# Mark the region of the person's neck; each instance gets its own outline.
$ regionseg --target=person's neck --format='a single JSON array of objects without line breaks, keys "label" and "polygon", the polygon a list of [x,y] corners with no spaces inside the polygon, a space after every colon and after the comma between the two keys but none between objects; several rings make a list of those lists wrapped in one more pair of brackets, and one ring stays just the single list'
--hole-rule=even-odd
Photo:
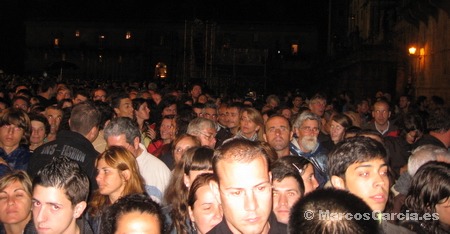
[{"label": "person's neck", "polygon": [[25,227],[30,220],[31,218],[31,211],[27,218],[22,221],[18,223],[10,224],[3,224],[4,227],[7,234],[20,234],[24,232]]},{"label": "person's neck", "polygon": [[277,154],[279,158],[290,155],[290,153],[289,146],[284,149],[276,151]]},{"label": "person's neck", "polygon": [[57,133],[49,133],[46,138],[47,140],[47,142],[55,140],[56,138]]},{"label": "person's neck", "polygon": [[43,142],[39,142],[41,143],[31,143],[29,147],[30,150],[34,150],[43,144]]},{"label": "person's neck", "polygon": [[432,131],[430,131],[429,134],[430,135],[436,138],[446,146],[447,149],[450,146],[447,143],[447,137],[443,135],[445,134],[443,134],[438,132]]},{"label": "person's neck", "polygon": [[51,97],[50,98],[50,93],[48,90],[47,92],[43,92],[39,93],[39,95],[49,100]]},{"label": "person's neck", "polygon": [[232,127],[234,128],[230,128],[230,132],[234,135],[236,135],[239,130],[239,127]]},{"label": "person's neck", "polygon": [[144,125],[144,121],[146,121],[144,119],[136,118],[136,123],[137,121],[140,130],[142,130]]},{"label": "person's neck", "polygon": [[384,131],[388,129],[389,127],[389,121],[386,121],[386,123],[382,125],[381,125],[376,122],[375,123],[376,128],[380,131]]},{"label": "person's neck", "polygon": [[9,154],[19,147],[19,145],[11,146],[3,146],[5,145],[2,146],[3,150],[7,153],[5,154]]}]

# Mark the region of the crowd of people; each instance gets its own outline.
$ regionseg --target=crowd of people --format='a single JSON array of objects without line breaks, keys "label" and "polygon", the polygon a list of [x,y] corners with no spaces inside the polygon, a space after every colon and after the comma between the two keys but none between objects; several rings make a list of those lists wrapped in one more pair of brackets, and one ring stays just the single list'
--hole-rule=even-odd
[{"label": "crowd of people", "polygon": [[[308,96],[296,89],[282,95],[272,94],[263,99],[251,95],[215,95],[200,83],[191,83],[185,91],[168,85],[142,82],[95,85],[61,82],[48,78],[36,84],[12,80],[0,94],[0,233],[181,233],[445,233],[450,233],[450,112],[444,100],[436,95],[430,98],[404,95],[394,98],[380,91],[372,97],[354,98],[352,92],[346,91],[336,96],[319,93]],[[371,215],[364,219],[329,216],[333,214]]]}]

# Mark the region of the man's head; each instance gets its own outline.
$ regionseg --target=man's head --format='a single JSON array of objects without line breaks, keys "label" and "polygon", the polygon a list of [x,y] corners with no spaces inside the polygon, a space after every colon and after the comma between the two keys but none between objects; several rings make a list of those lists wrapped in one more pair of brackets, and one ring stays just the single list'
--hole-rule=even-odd
[{"label": "man's head", "polygon": [[311,111],[313,113],[319,116],[320,117],[322,117],[325,111],[326,103],[327,103],[326,98],[324,95],[317,93],[319,94],[315,94],[312,98],[311,96],[309,103],[309,108]]},{"label": "man's head", "polygon": [[201,143],[202,146],[207,146],[213,149],[215,148],[216,141],[216,137],[215,137],[217,133],[216,127],[216,123],[209,119],[203,118],[204,117],[200,117],[193,119],[189,124],[187,130],[187,134],[189,134],[197,137]]},{"label": "man's head", "polygon": [[59,107],[53,106],[47,106],[44,113],[51,127],[50,132],[52,134],[56,134],[59,128],[63,115],[63,111]]},{"label": "man's head", "polygon": [[111,105],[113,108],[115,112],[117,117],[127,117],[132,119],[134,116],[132,102],[127,93],[117,93],[111,97]]},{"label": "man's head", "polygon": [[365,99],[362,99],[357,102],[357,112],[360,114],[368,114],[370,110],[369,106],[369,102]]},{"label": "man's head", "polygon": [[429,145],[424,145],[420,146],[413,150],[411,155],[408,159],[408,163],[407,165],[408,169],[408,173],[412,176],[414,176],[419,168],[424,164],[430,161],[438,161],[443,162],[450,163],[450,154],[447,149],[435,145],[427,144]]},{"label": "man's head", "polygon": [[218,109],[218,116],[217,121],[220,125],[225,126],[227,126],[227,105],[226,103],[222,103]]},{"label": "man's head", "polygon": [[389,103],[381,99],[377,101],[376,101],[373,106],[372,115],[376,124],[381,125],[385,125],[388,121],[390,117],[391,113]]},{"label": "man's head", "polygon": [[303,181],[299,171],[296,167],[294,163],[292,163],[292,157],[301,158],[296,156],[288,156],[280,158],[274,162],[271,166],[272,178],[273,202],[273,211],[278,221],[287,224],[289,220],[289,214],[292,206],[304,195],[305,189]]},{"label": "man's head", "polygon": [[430,132],[444,136],[447,134],[446,138],[447,140],[446,142],[442,142],[448,147],[450,142],[450,135],[449,137],[450,129],[450,115],[449,110],[445,109],[437,109],[435,110],[430,112],[430,115],[427,121],[427,127]]},{"label": "man's head", "polygon": [[317,138],[319,134],[321,127],[321,121],[320,117],[315,114],[311,112],[304,112],[298,116],[293,125],[294,131],[298,138],[297,140],[301,150],[305,152],[309,152],[313,150],[317,147],[318,143]]},{"label": "man's head", "polygon": [[15,96],[12,100],[12,107],[19,109],[21,109],[26,112],[28,113],[29,112],[30,104],[30,100],[27,98],[23,96]]},{"label": "man's head", "polygon": [[97,138],[99,130],[100,118],[101,117],[100,113],[93,104],[85,102],[74,106],[71,112],[69,123],[71,131],[77,132],[81,134],[86,137],[89,141],[93,142]]},{"label": "man's head", "polygon": [[362,199],[370,206],[373,211],[384,211],[388,197],[390,180],[389,179],[389,170],[387,162],[387,153],[382,143],[367,137],[354,137],[345,140],[337,145],[334,151],[329,155],[328,164],[328,170],[332,186],[336,188],[346,190],[356,195]]},{"label": "man's head", "polygon": [[[265,124],[265,130],[264,137],[266,141],[272,147],[276,150],[279,157],[289,155],[285,153],[289,153],[289,144],[292,139],[293,133],[291,125],[289,121],[284,117],[279,115],[275,115],[270,117]],[[283,153],[285,155],[279,155]]]},{"label": "man's head", "polygon": [[111,120],[109,124],[104,128],[104,138],[106,141],[108,146],[121,146],[127,149],[132,152],[135,157],[139,155],[139,149],[140,137],[141,135],[137,123],[129,118],[125,117],[119,117]]},{"label": "man's head", "polygon": [[217,106],[213,101],[210,101],[206,102],[204,107],[202,111],[202,117],[209,119],[215,122],[217,122],[218,116],[218,111]]},{"label": "man's head", "polygon": [[292,104],[294,108],[300,108],[303,104],[305,99],[303,95],[299,94],[295,94],[292,99]]},{"label": "man's head", "polygon": [[266,149],[261,143],[242,139],[234,139],[220,146],[214,154],[213,161],[213,170],[218,178],[218,186],[212,187],[222,206],[226,223],[233,233],[263,233],[269,230],[268,218],[272,209],[272,197],[270,165],[269,154]]},{"label": "man's head", "polygon": [[202,88],[200,84],[195,83],[190,86],[189,91],[190,94],[193,99],[197,99],[202,93]]},{"label": "man's head", "polygon": [[78,104],[82,102],[86,102],[89,98],[89,93],[84,90],[76,90],[76,92],[74,93],[72,101],[74,105]]},{"label": "man's head", "polygon": [[93,101],[99,101],[106,102],[107,94],[106,90],[102,88],[97,88],[92,91],[92,97],[91,97]]},{"label": "man's head", "polygon": [[235,102],[230,104],[227,106],[226,117],[227,115],[226,120],[227,126],[233,133],[233,130],[236,130],[236,133],[239,127],[240,123],[240,114],[241,110],[243,107],[241,103],[240,103]]},{"label": "man's head", "polygon": [[401,97],[400,95],[398,106],[399,104],[399,108],[404,109],[408,109],[410,104],[411,104],[411,97],[408,95],[402,95]]},{"label": "man's head", "polygon": [[[371,210],[365,202],[351,193],[345,191],[328,188],[314,191],[307,195],[293,206],[288,226],[288,234],[319,233],[352,233],[359,234],[378,233],[378,222],[371,217]],[[369,214],[370,218],[357,218],[363,214]],[[320,215],[327,212],[331,215]],[[346,215],[353,215],[349,219]],[[339,217],[338,214],[346,214]]]},{"label": "man's head", "polygon": [[44,166],[33,180],[33,207],[32,207],[34,223],[38,233],[76,233],[79,228],[76,224],[76,219],[80,217],[87,205],[87,200],[89,193],[89,181],[87,176],[79,167],[77,163],[63,156],[56,156],[51,163]]}]

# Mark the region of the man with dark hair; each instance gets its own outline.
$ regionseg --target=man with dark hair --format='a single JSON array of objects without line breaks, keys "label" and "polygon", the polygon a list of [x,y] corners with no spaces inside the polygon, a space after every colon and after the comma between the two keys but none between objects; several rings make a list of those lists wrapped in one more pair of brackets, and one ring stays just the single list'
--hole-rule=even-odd
[{"label": "man with dark hair", "polygon": [[233,135],[234,136],[239,131],[240,123],[240,113],[242,108],[243,110],[243,104],[239,102],[233,102],[227,106],[226,115],[226,121],[227,127]]},{"label": "man with dark hair", "polygon": [[51,105],[56,104],[56,99],[54,99],[54,97],[57,91],[57,85],[55,80],[53,79],[47,79],[42,81],[41,80],[40,84],[36,98],[38,99],[40,104],[44,107],[50,106]]},{"label": "man with dark hair", "polygon": [[290,155],[290,151],[289,144],[293,137],[293,133],[291,124],[288,119],[283,116],[279,115],[275,115],[270,117],[269,117],[265,123],[264,134],[264,138],[267,143],[277,152],[278,157],[282,157],[285,156]]},{"label": "man with dark hair", "polygon": [[439,108],[431,112],[429,117],[427,121],[427,126],[429,133],[425,135],[416,142],[413,146],[414,149],[422,145],[430,144],[449,149],[450,145],[450,114],[448,109]]},{"label": "man with dark hair", "polygon": [[[376,217],[385,210],[389,195],[390,183],[388,162],[386,150],[382,143],[367,137],[353,137],[343,141],[337,145],[334,151],[330,153],[328,161],[328,169],[331,185],[335,188],[345,190],[359,197],[369,206]],[[381,229],[386,233],[408,233],[403,228],[394,225],[384,220],[381,220]]]},{"label": "man with dark hair", "polygon": [[118,92],[120,93],[116,93],[111,96],[111,106],[114,110],[116,117],[127,117],[133,119],[134,115],[134,112],[132,104],[132,100],[130,99],[128,94],[124,92]]},{"label": "man with dark hair", "polygon": [[80,169],[77,163],[63,156],[59,156],[54,158],[51,163],[44,166],[37,174],[33,181],[32,210],[34,223],[37,233],[66,233],[70,234],[83,233],[94,233],[85,219],[83,219],[83,213],[87,205],[87,201],[89,193],[89,180],[85,173]]},{"label": "man with dark hair", "polygon": [[294,163],[301,159],[300,157],[292,156],[288,156],[277,159],[271,166],[272,177],[273,205],[273,211],[279,222],[287,224],[289,220],[289,216],[291,208],[298,200],[302,198],[305,192],[305,188],[301,174],[303,169],[297,167]]},{"label": "man with dark hair", "polygon": [[[316,190],[308,194],[292,207],[291,214],[288,226],[288,233],[292,234],[315,233],[333,233],[374,234],[379,233],[378,228],[378,224],[376,220],[372,218],[372,211],[365,202],[358,197],[346,191],[328,188]],[[362,218],[357,218],[357,215],[361,215]],[[362,217],[363,214],[369,218]],[[326,216],[328,211],[329,216]]]},{"label": "man with dark hair", "polygon": [[218,179],[218,185],[212,185],[214,193],[222,206],[224,217],[221,223],[214,227],[209,233],[286,233],[286,225],[278,222],[275,216],[272,212],[272,193],[269,152],[260,142],[254,142],[244,139],[232,139],[217,149],[213,157],[213,170]]},{"label": "man with dark hair", "polygon": [[47,164],[51,162],[54,157],[65,156],[77,162],[80,166],[80,168],[89,176],[92,191],[97,188],[96,179],[95,160],[99,153],[96,151],[91,142],[95,140],[98,135],[99,130],[100,114],[96,107],[90,103],[85,102],[74,106],[69,119],[70,131],[65,130],[58,132],[55,140],[47,143],[37,148],[34,152],[30,160],[29,166],[27,171],[31,178],[35,176],[38,170]]}]

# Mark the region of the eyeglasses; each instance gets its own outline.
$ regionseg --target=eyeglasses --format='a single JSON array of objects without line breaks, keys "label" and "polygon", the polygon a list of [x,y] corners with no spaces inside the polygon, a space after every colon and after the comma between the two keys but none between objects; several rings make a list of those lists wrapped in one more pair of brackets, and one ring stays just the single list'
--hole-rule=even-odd
[{"label": "eyeglasses", "polygon": [[319,130],[319,128],[315,127],[312,128],[308,126],[303,127],[299,128],[303,131],[308,132],[312,132],[317,133]]},{"label": "eyeglasses", "polygon": [[206,137],[205,138],[209,141],[215,138],[216,137],[216,133],[212,134],[205,133],[201,132],[198,132],[202,135]]}]

